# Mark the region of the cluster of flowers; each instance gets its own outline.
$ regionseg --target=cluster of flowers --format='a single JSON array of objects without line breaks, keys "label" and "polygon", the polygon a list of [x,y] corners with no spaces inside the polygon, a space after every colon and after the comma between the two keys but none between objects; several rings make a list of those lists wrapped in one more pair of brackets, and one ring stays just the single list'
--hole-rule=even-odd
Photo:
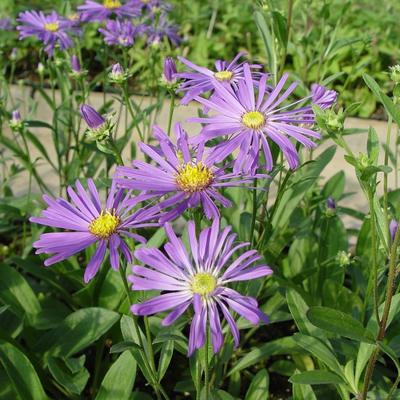
[{"label": "cluster of flowers", "polygon": [[[148,44],[157,44],[165,38],[169,39],[174,45],[178,45],[181,40],[176,26],[168,21],[167,14],[170,9],[169,4],[165,4],[160,0],[104,0],[101,4],[91,0],[86,0],[84,4],[78,7],[77,12],[68,18],[61,16],[54,11],[46,15],[40,11],[26,11],[21,13],[17,19],[20,24],[16,27],[20,34],[20,39],[33,36],[45,43],[45,50],[49,56],[53,55],[56,44],[61,51],[74,46],[73,37],[80,35],[83,24],[89,22],[100,22],[104,25],[98,30],[103,34],[105,43],[111,46],[117,46],[128,47],[133,45],[135,37],[146,35]],[[3,24],[10,28],[11,23],[8,19]]]},{"label": "cluster of flowers", "polygon": [[[239,332],[230,309],[254,324],[268,320],[253,297],[244,296],[229,287],[229,283],[260,278],[271,274],[273,270],[259,261],[261,257],[256,250],[241,251],[250,243],[235,243],[236,237],[229,226],[220,228],[220,214],[218,206],[228,207],[232,204],[221,192],[224,187],[235,187],[249,184],[256,178],[268,178],[266,173],[272,169],[274,162],[270,148],[271,141],[279,145],[291,169],[299,166],[299,155],[290,138],[310,148],[316,145],[310,138],[319,138],[319,134],[313,130],[314,118],[312,104],[326,109],[336,101],[336,93],[318,85],[313,86],[309,97],[290,103],[286,101],[298,83],[293,83],[284,89],[288,76],[284,75],[275,87],[267,84],[269,76],[261,72],[261,67],[240,61],[241,53],[230,62],[218,61],[214,71],[198,66],[184,59],[180,59],[190,70],[177,74],[174,61],[170,58],[165,60],[164,73],[166,80],[182,80],[178,92],[184,92],[182,104],[194,99],[204,106],[205,117],[188,120],[204,124],[198,136],[189,137],[179,122],[175,127],[176,142],[172,140],[160,127],[153,127],[157,146],[140,143],[140,148],[149,162],[134,160],[130,167],[118,166],[104,206],[93,181],[88,179],[86,190],[78,180],[75,190],[69,186],[68,191],[71,202],[58,198],[43,197],[48,206],[41,217],[32,217],[31,222],[66,230],[61,232],[44,233],[34,245],[38,253],[52,254],[45,262],[47,266],[66,259],[93,244],[97,244],[96,251],[86,267],[84,278],[86,283],[96,275],[109,249],[110,266],[114,269],[119,269],[121,257],[131,264],[135,258],[146,266],[133,265],[131,279],[133,290],[159,290],[163,293],[142,303],[132,305],[131,311],[137,315],[147,315],[172,310],[162,321],[163,325],[173,324],[192,304],[194,310],[189,339],[189,355],[205,343],[207,326],[210,327],[213,348],[216,353],[223,344],[221,316],[227,321],[236,345],[239,341]],[[194,221],[187,222],[189,252],[175,233],[169,223],[194,207],[200,210],[211,221],[211,226],[197,233]],[[140,228],[164,226],[168,241],[162,250],[142,247],[131,253],[128,238],[144,244],[145,239],[135,232]],[[91,132],[98,136],[108,128],[107,120],[89,105],[83,104],[80,111]],[[231,162],[227,159],[234,152],[238,152]],[[210,140],[215,138],[218,143],[210,146]]]}]

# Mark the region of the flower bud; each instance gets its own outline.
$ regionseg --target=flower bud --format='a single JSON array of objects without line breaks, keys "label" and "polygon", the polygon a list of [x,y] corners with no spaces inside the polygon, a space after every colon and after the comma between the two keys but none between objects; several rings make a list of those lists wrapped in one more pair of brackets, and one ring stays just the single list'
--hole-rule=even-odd
[{"label": "flower bud", "polygon": [[122,66],[118,63],[114,64],[111,71],[109,74],[109,80],[114,83],[119,84],[123,83],[127,78],[127,76]]},{"label": "flower bud", "polygon": [[78,74],[82,73],[81,72],[81,68],[80,63],[78,58],[75,54],[71,56],[71,62],[70,60],[71,65],[71,69],[73,73]]},{"label": "flower bud", "polygon": [[391,80],[397,84],[400,83],[400,65],[396,65],[391,67],[390,68],[390,74]]},{"label": "flower bud", "polygon": [[393,243],[398,227],[398,222],[394,219],[390,220],[389,229],[391,240]]},{"label": "flower bud", "polygon": [[111,131],[114,126],[110,121],[106,119],[100,114],[92,107],[86,104],[82,104],[80,108],[80,112],[88,127],[87,134],[90,139],[94,140],[99,143],[106,142],[110,137]]},{"label": "flower bud", "polygon": [[16,61],[18,57],[18,49],[14,47],[11,52],[10,55],[10,60],[12,61]]},{"label": "flower bud", "polygon": [[21,129],[23,124],[20,112],[18,111],[20,110],[14,110],[11,115],[11,121],[10,119],[9,124],[10,128],[14,131],[17,131]]},{"label": "flower bud", "polygon": [[164,61],[163,72],[165,78],[167,82],[171,83],[175,82],[175,75],[177,71],[176,65],[174,59],[171,57],[166,57]]},{"label": "flower bud", "polygon": [[43,76],[45,71],[45,69],[44,65],[40,62],[39,62],[37,67],[37,71],[40,76]]},{"label": "flower bud", "polygon": [[344,251],[339,251],[336,257],[337,260],[340,267],[346,267],[350,265],[351,263],[351,253],[347,253]]}]

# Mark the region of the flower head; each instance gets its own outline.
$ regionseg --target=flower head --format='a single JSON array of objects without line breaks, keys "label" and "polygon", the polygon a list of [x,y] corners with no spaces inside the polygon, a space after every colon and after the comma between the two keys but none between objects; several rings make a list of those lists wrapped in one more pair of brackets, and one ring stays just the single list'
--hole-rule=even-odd
[{"label": "flower head", "polygon": [[263,75],[258,83],[258,93],[256,94],[249,64],[243,64],[244,79],[239,81],[236,90],[219,82],[214,82],[215,95],[209,100],[196,96],[196,100],[208,108],[216,111],[216,115],[206,118],[190,118],[189,122],[198,122],[205,125],[199,136],[193,139],[194,145],[221,136],[232,135],[231,139],[224,141],[214,148],[212,159],[217,162],[229,156],[236,148],[240,148],[234,164],[234,172],[254,173],[260,165],[259,158],[260,148],[263,150],[267,169],[272,170],[273,161],[269,143],[270,139],[279,146],[287,160],[291,169],[296,168],[300,162],[295,146],[288,137],[293,138],[305,146],[311,148],[317,146],[309,137],[320,138],[319,134],[306,127],[314,121],[311,106],[305,106],[295,109],[295,105],[307,99],[302,99],[290,104],[282,105],[298,84],[293,82],[282,94],[283,87],[288,77],[287,73],[282,77],[275,88],[269,93],[266,89],[267,76]]},{"label": "flower head", "polygon": [[[182,57],[178,57],[179,60],[190,69],[189,71],[176,74],[176,78],[184,80],[178,91],[186,93],[181,102],[183,104],[187,104],[196,97],[207,92],[214,92],[214,83],[218,82],[224,85],[230,86],[236,89],[239,81],[244,80],[243,66],[245,62],[239,62],[239,59],[246,53],[240,52],[230,62],[221,60],[217,60],[215,63],[215,70],[211,70],[197,65]],[[251,65],[251,69],[257,69],[261,67],[258,65]],[[256,73],[252,71],[254,78]]]},{"label": "flower head", "polygon": [[104,40],[108,45],[113,46],[113,45],[118,46],[127,47],[131,46],[134,42],[134,38],[137,34],[140,29],[139,27],[133,25],[131,21],[126,20],[122,21],[118,20],[108,20],[105,28],[100,28],[99,30],[104,36]]},{"label": "flower head", "polygon": [[0,30],[3,31],[9,31],[13,30],[13,24],[11,18],[7,17],[3,18],[0,18]]},{"label": "flower head", "polygon": [[219,203],[224,207],[230,207],[232,203],[219,192],[222,187],[232,187],[251,182],[254,176],[244,176],[227,172],[224,168],[218,167],[209,159],[207,151],[201,146],[194,148],[188,145],[188,134],[182,129],[181,125],[177,123],[175,131],[177,143],[173,144],[169,137],[158,127],[154,127],[154,134],[159,143],[159,148],[155,148],[146,144],[141,143],[140,148],[149,158],[154,160],[159,165],[155,166],[148,163],[136,160],[132,163],[132,167],[118,167],[116,172],[115,181],[122,187],[137,190],[141,190],[149,196],[156,198],[167,197],[149,209],[156,211],[168,210],[161,215],[160,224],[178,217],[189,208],[202,206],[205,215],[208,219],[220,217],[219,211],[215,203]]},{"label": "flower head", "polygon": [[167,20],[164,14],[161,14],[157,21],[152,23],[146,27],[147,39],[148,44],[157,46],[161,42],[162,42],[164,38],[168,39],[173,45],[178,46],[181,41],[181,38],[178,33],[178,27]]},{"label": "flower head", "polygon": [[81,21],[85,22],[92,21],[103,21],[115,15],[119,18],[131,18],[136,16],[140,13],[136,6],[129,1],[125,2],[124,0],[104,0],[100,3],[90,0],[86,0],[84,4],[78,7],[78,11],[80,12],[80,17]]},{"label": "flower head", "polygon": [[37,250],[35,254],[54,254],[43,263],[48,266],[66,259],[93,244],[97,244],[96,251],[86,267],[84,278],[85,282],[90,281],[97,273],[103,261],[107,248],[109,248],[111,268],[119,269],[120,258],[122,254],[127,262],[133,262],[129,248],[125,242],[125,238],[132,238],[144,244],[145,239],[129,230],[147,226],[156,225],[148,223],[149,214],[143,209],[132,213],[132,208],[144,199],[137,197],[132,200],[129,192],[125,195],[123,190],[117,190],[113,184],[104,206],[101,205],[100,196],[93,182],[90,178],[87,183],[89,189],[85,190],[79,181],[76,182],[76,190],[69,186],[67,190],[72,202],[60,198],[54,199],[46,195],[42,197],[49,207],[42,212],[42,217],[31,217],[29,221],[43,225],[67,230],[63,232],[44,233],[33,245]]},{"label": "flower head", "polygon": [[166,292],[140,304],[135,304],[130,308],[135,315],[150,315],[169,310],[173,310],[161,321],[164,326],[172,325],[192,304],[194,309],[194,316],[191,324],[189,342],[189,356],[204,345],[208,326],[210,327],[213,348],[215,353],[219,351],[224,341],[221,325],[221,316],[226,320],[234,339],[235,345],[239,345],[239,330],[229,309],[231,309],[256,326],[260,321],[268,322],[266,315],[259,309],[256,299],[243,295],[229,287],[230,283],[255,279],[272,274],[272,270],[268,266],[256,263],[261,259],[256,250],[247,250],[233,261],[234,254],[250,243],[233,244],[237,236],[231,232],[231,227],[219,228],[219,220],[215,220],[210,227],[203,229],[198,237],[196,237],[194,221],[189,221],[188,228],[190,251],[187,251],[181,239],[177,238],[169,223],[164,227],[169,241],[164,247],[166,255],[156,248],[141,248],[135,252],[135,258],[147,266],[133,266],[133,275],[129,277],[133,290],[160,290]]},{"label": "flower head", "polygon": [[50,56],[53,54],[55,46],[58,45],[61,51],[74,46],[69,34],[78,32],[75,27],[74,29],[72,22],[69,20],[60,16],[54,11],[47,15],[40,11],[26,11],[19,14],[17,21],[22,24],[17,26],[17,28],[20,33],[20,39],[21,39],[31,36],[35,36],[45,44],[45,50]]},{"label": "flower head", "polygon": [[111,71],[109,74],[109,78],[111,82],[118,84],[120,84],[127,80],[128,75],[124,70],[122,66],[118,63],[114,64],[113,65]]},{"label": "flower head", "polygon": [[331,107],[336,102],[338,93],[337,92],[333,90],[329,90],[323,86],[316,84],[312,84],[311,89],[312,98],[312,102],[318,106],[322,109],[326,109]]},{"label": "flower head", "polygon": [[70,60],[71,66],[71,70],[76,74],[80,74],[81,72],[81,68],[80,63],[78,58],[74,53],[71,57],[71,62]]}]

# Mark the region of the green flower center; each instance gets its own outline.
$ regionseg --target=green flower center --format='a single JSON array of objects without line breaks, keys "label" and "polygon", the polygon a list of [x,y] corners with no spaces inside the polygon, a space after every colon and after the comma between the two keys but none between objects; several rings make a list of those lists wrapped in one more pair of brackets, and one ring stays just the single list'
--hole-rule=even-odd
[{"label": "green flower center", "polygon": [[233,76],[233,72],[226,70],[222,71],[219,71],[214,73],[214,77],[218,80],[221,81],[229,81],[231,80]]},{"label": "green flower center", "polygon": [[93,235],[97,236],[102,239],[106,239],[114,233],[115,233],[120,223],[120,218],[113,213],[103,210],[99,216],[91,222],[89,226],[89,230]]},{"label": "green flower center", "polygon": [[121,7],[121,2],[118,0],[104,0],[103,3],[104,7],[108,9],[112,9]]},{"label": "green flower center", "polygon": [[242,123],[247,127],[253,129],[258,129],[262,127],[265,123],[265,117],[261,112],[257,111],[249,111],[251,112],[246,112],[242,117]]},{"label": "green flower center", "polygon": [[59,28],[59,23],[57,22],[53,22],[51,23],[45,23],[44,25],[44,29],[49,32],[57,32]]},{"label": "green flower center", "polygon": [[197,273],[193,278],[191,286],[192,292],[203,296],[208,294],[214,291],[217,285],[217,281],[215,277],[212,275],[208,273]]},{"label": "green flower center", "polygon": [[179,188],[184,191],[189,192],[195,192],[200,191],[209,186],[213,180],[214,176],[211,170],[200,162],[196,164],[188,163],[184,165],[180,168],[178,173],[176,177],[176,182]]}]

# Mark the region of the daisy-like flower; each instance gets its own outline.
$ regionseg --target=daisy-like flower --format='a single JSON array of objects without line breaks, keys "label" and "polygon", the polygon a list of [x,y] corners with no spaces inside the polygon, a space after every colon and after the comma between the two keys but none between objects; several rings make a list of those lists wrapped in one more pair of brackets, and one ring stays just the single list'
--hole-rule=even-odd
[{"label": "daisy-like flower", "polygon": [[42,212],[42,217],[31,217],[29,221],[43,225],[68,230],[63,232],[44,233],[33,245],[36,249],[36,254],[53,254],[43,263],[48,266],[66,259],[95,243],[97,247],[85,270],[84,281],[89,282],[97,273],[105,257],[107,247],[109,250],[111,267],[115,270],[119,269],[120,258],[122,254],[128,263],[132,262],[131,252],[124,238],[132,238],[141,243],[145,243],[145,238],[129,230],[149,226],[157,226],[157,224],[149,223],[149,214],[143,209],[132,212],[133,207],[145,199],[139,196],[132,200],[130,192],[126,193],[112,185],[104,207],[101,203],[99,194],[91,178],[87,182],[88,190],[85,190],[79,181],[76,182],[76,192],[71,186],[67,189],[71,202],[61,198],[54,199],[46,195],[42,197],[49,207]]},{"label": "daisy-like flower", "polygon": [[293,107],[307,99],[301,99],[291,104],[283,105],[284,102],[297,86],[297,82],[293,83],[282,93],[283,87],[289,77],[285,73],[276,86],[270,93],[266,92],[267,75],[263,75],[258,83],[258,94],[255,93],[254,83],[249,64],[243,64],[244,79],[238,82],[237,91],[218,82],[214,83],[216,96],[209,100],[199,97],[194,98],[199,102],[211,110],[215,110],[217,114],[207,118],[190,118],[189,122],[198,122],[205,125],[199,135],[193,139],[194,145],[221,136],[232,135],[231,139],[224,141],[214,148],[214,160],[217,162],[222,160],[232,153],[235,149],[240,148],[235,160],[233,172],[237,174],[240,170],[246,173],[253,172],[260,166],[259,155],[261,147],[264,153],[267,171],[273,168],[273,158],[270,150],[269,139],[279,146],[288,162],[291,169],[295,169],[299,163],[299,159],[295,146],[288,137],[293,138],[305,146],[311,148],[317,146],[310,138],[320,138],[319,134],[304,126],[314,122],[311,106],[304,106],[297,109]]},{"label": "daisy-like flower", "polygon": [[11,31],[13,28],[13,24],[11,18],[7,17],[3,18],[0,18],[0,30],[3,31]]},{"label": "daisy-like flower", "polygon": [[[158,127],[154,127],[154,135],[159,142],[160,148],[155,148],[146,144],[140,143],[141,151],[156,162],[157,166],[137,160],[133,161],[132,167],[118,167],[114,179],[117,184],[124,188],[143,191],[143,194],[157,198],[166,197],[148,210],[155,213],[168,210],[160,215],[160,224],[179,217],[186,209],[202,206],[206,217],[210,219],[219,217],[220,213],[215,203],[219,203],[224,207],[231,207],[231,202],[218,191],[223,187],[231,187],[238,186],[244,183],[250,183],[255,176],[244,176],[227,172],[224,168],[215,166],[209,159],[207,153],[202,145],[195,149],[189,146],[187,133],[182,129],[181,124],[176,124],[175,131],[178,144],[174,145],[167,135]],[[265,175],[256,175],[261,178]]]},{"label": "daisy-like flower", "polygon": [[[186,105],[196,97],[207,92],[214,92],[214,83],[218,82],[224,85],[231,86],[236,89],[238,82],[244,79],[243,68],[244,62],[239,62],[239,59],[247,53],[241,52],[236,55],[232,61],[217,60],[215,63],[215,71],[197,65],[182,57],[177,57],[181,62],[191,70],[189,71],[175,74],[177,79],[183,79],[184,81],[179,87],[178,92],[184,92],[185,96],[181,99],[181,104]],[[250,68],[257,69],[262,67],[259,65],[251,65]]]},{"label": "daisy-like flower", "polygon": [[69,20],[60,16],[54,11],[47,15],[40,11],[26,11],[19,14],[17,21],[22,24],[17,26],[17,30],[21,33],[19,35],[21,39],[32,36],[35,36],[45,44],[45,51],[51,56],[53,53],[57,43],[61,51],[73,47],[73,42],[69,35],[69,34],[78,32],[73,26],[72,22]]},{"label": "daisy-like flower", "polygon": [[101,3],[96,2],[91,0],[86,0],[84,4],[78,7],[81,16],[80,20],[84,22],[93,21],[103,21],[113,16],[120,18],[131,18],[139,15],[140,13],[136,6],[129,1],[125,2],[122,0],[105,0]]},{"label": "daisy-like flower", "polygon": [[172,8],[171,4],[165,2],[161,0],[131,0],[131,4],[133,4],[139,9],[147,13],[153,13],[159,11],[167,12],[168,11]]},{"label": "daisy-like flower", "polygon": [[132,46],[134,42],[134,38],[137,34],[139,30],[139,27],[134,26],[132,22],[127,20],[123,21],[117,20],[108,20],[105,28],[100,28],[99,30],[104,36],[104,40],[108,45],[113,46],[113,45],[127,47]]},{"label": "daisy-like flower", "polygon": [[189,356],[204,345],[208,327],[210,328],[214,352],[219,352],[224,340],[220,316],[226,320],[234,338],[235,346],[239,344],[239,331],[230,309],[237,313],[256,326],[260,321],[268,322],[267,316],[258,308],[257,300],[251,297],[244,296],[228,286],[233,282],[252,280],[272,274],[272,270],[266,265],[256,263],[261,259],[256,250],[247,250],[233,261],[233,254],[250,243],[241,243],[233,245],[237,235],[231,232],[231,227],[219,228],[219,220],[215,220],[211,227],[203,229],[197,239],[194,222],[189,220],[188,229],[190,252],[187,251],[181,239],[177,238],[169,223],[164,227],[169,241],[164,247],[166,255],[156,248],[142,248],[135,251],[135,258],[146,265],[145,267],[135,265],[132,269],[134,275],[129,277],[133,290],[159,290],[167,292],[142,303],[132,305],[131,310],[135,315],[146,316],[173,309],[162,321],[162,325],[169,326],[175,321],[193,304],[194,316],[191,324],[189,340]]},{"label": "daisy-like flower", "polygon": [[322,109],[326,109],[329,108],[336,102],[338,93],[334,90],[329,90],[325,87],[317,84],[312,84],[311,87],[312,102],[318,106]]},{"label": "daisy-like flower", "polygon": [[158,19],[157,23],[152,22],[150,25],[146,26],[147,40],[148,44],[153,45],[158,45],[166,37],[174,46],[178,46],[181,41],[181,38],[178,33],[178,27],[167,20],[162,13]]}]

